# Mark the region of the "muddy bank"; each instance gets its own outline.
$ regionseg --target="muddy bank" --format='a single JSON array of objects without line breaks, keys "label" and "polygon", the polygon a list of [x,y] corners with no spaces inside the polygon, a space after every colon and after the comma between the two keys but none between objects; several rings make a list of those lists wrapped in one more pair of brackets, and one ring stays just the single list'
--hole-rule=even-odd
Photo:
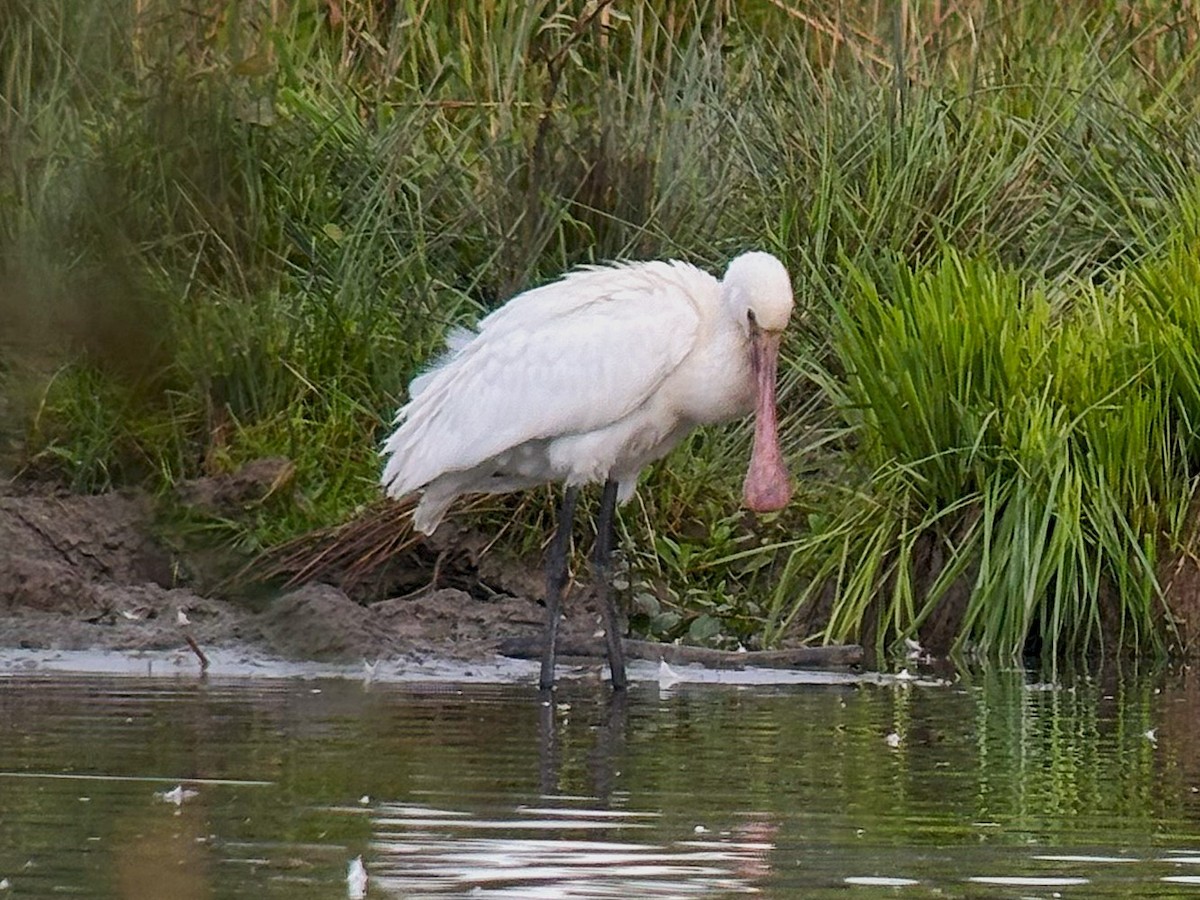
[{"label": "muddy bank", "polygon": [[[85,497],[51,489],[9,486],[0,487],[0,647],[26,649],[156,651],[184,648],[189,635],[202,648],[234,647],[286,659],[334,662],[429,657],[469,660],[492,659],[501,640],[539,635],[545,614],[534,590],[507,590],[503,586],[473,593],[454,587],[439,587],[362,606],[331,584],[308,584],[265,600],[258,609],[198,592],[190,585],[178,557],[157,535],[151,499],[132,491]],[[223,479],[207,479],[187,486],[180,494],[183,501],[210,509],[275,490],[288,473],[285,461]],[[593,635],[599,623],[585,594],[569,599],[563,635],[582,639]],[[539,560],[492,579],[503,584],[535,585]],[[429,572],[413,575],[428,582]]]},{"label": "muddy bank", "polygon": [[[434,659],[479,663],[494,660],[503,649],[540,638],[543,622],[541,559],[507,560],[485,552],[486,537],[446,525],[431,540],[403,538],[367,580],[348,577],[344,567],[331,584],[312,578],[293,589],[274,587],[253,603],[227,599],[223,591],[204,588],[209,561],[184,553],[163,536],[152,498],[134,491],[85,496],[43,486],[18,485],[0,480],[0,648],[27,650],[153,652],[188,650],[189,638],[205,651],[237,648],[243,657],[331,663],[389,660],[413,668]],[[219,516],[288,489],[293,470],[286,460],[260,460],[231,475],[189,482],[178,491],[177,503]],[[1174,622],[1173,647],[1179,655],[1194,655],[1200,640],[1200,566],[1194,554],[1165,555],[1158,576]],[[920,633],[923,648],[940,657],[960,628],[972,572],[957,580]],[[589,591],[577,585],[564,606],[563,647],[596,646],[603,627]],[[798,635],[815,633],[827,618],[833,594],[827,589],[794,625]],[[917,561],[932,582],[944,562],[933,547]],[[1106,645],[1120,647],[1120,620],[1105,621]],[[370,527],[390,534],[402,532],[389,518],[376,518]],[[377,546],[379,534],[370,531],[359,542]],[[838,660],[798,665],[841,665]],[[387,588],[375,580],[382,572]]]}]

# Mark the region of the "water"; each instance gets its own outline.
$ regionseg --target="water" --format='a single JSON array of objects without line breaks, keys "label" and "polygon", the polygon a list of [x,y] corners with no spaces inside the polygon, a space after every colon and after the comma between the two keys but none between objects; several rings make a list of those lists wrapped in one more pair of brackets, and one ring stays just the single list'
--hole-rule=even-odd
[{"label": "water", "polygon": [[596,682],[567,681],[551,707],[530,684],[365,683],[360,679],[145,677],[9,673],[0,686],[0,897],[179,898],[333,898],[353,896],[347,866],[361,855],[369,877],[366,897],[496,897],[1013,897],[1200,896],[1200,692],[1190,677],[1151,675],[1040,685],[1018,671],[944,683],[744,685],[636,683],[621,704]]}]

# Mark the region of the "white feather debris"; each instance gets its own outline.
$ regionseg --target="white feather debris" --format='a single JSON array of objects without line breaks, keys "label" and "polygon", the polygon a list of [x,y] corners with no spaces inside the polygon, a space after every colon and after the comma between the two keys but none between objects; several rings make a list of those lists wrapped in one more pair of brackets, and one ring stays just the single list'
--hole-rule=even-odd
[{"label": "white feather debris", "polygon": [[347,895],[350,900],[363,900],[367,892],[368,875],[361,856],[357,856],[348,863],[347,884]]},{"label": "white feather debris", "polygon": [[664,688],[669,687],[681,681],[681,676],[667,664],[666,660],[660,660],[660,665],[658,675],[658,680],[660,688]]},{"label": "white feather debris", "polygon": [[369,685],[373,682],[378,671],[379,665],[379,659],[376,660],[372,663],[368,663],[364,658],[363,663],[363,682],[364,686]]},{"label": "white feather debris", "polygon": [[172,790],[154,793],[156,797],[164,802],[171,803],[177,806],[181,806],[184,802],[193,798],[199,795],[197,791],[184,788],[181,784],[172,789]]}]

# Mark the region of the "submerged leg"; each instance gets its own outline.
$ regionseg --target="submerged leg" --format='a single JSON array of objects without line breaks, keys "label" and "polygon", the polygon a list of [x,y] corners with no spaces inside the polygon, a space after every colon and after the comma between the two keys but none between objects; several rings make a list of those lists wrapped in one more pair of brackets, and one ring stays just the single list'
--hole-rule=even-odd
[{"label": "submerged leg", "polygon": [[614,603],[611,579],[611,556],[614,539],[614,517],[618,484],[612,479],[605,482],[597,522],[597,532],[593,564],[596,589],[604,619],[612,685],[615,690],[623,690],[627,683],[621,631]]},{"label": "submerged leg", "polygon": [[541,690],[553,689],[557,637],[559,624],[562,594],[568,580],[568,557],[574,512],[578,493],[578,487],[567,487],[560,510],[558,526],[550,547],[546,568],[547,583],[545,603],[547,615],[540,680]]},{"label": "submerged leg", "polygon": [[556,709],[552,692],[548,690],[540,691],[541,701],[539,708],[539,789],[543,796],[559,794],[559,763],[558,740],[556,728]]}]

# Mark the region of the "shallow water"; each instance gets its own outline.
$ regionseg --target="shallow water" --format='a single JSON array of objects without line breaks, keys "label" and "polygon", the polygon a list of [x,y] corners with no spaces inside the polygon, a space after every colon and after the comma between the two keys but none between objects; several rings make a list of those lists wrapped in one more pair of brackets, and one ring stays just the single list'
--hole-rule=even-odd
[{"label": "shallow water", "polygon": [[369,877],[366,897],[770,897],[877,896],[1009,897],[1200,896],[1200,691],[1186,676],[1134,675],[1050,685],[1012,671],[944,684],[878,683],[754,685],[636,682],[623,704],[593,681],[567,680],[550,706],[530,684],[391,683],[352,678],[265,678],[24,674],[10,667],[0,688],[0,897],[323,898],[353,896],[346,867],[361,855]]}]

